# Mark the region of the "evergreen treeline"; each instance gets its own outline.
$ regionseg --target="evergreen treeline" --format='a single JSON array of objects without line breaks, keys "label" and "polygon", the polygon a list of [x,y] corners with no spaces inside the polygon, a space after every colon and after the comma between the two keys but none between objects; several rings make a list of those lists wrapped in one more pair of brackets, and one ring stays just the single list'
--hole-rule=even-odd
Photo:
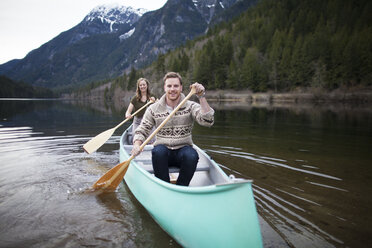
[{"label": "evergreen treeline", "polygon": [[160,82],[166,71],[179,71],[187,82],[197,81],[203,83],[210,89],[249,89],[255,92],[271,90],[277,92],[289,91],[298,88],[318,88],[326,90],[331,90],[342,87],[365,86],[371,86],[372,80],[372,1],[366,0],[261,0],[258,4],[228,23],[224,23],[214,27],[205,35],[193,41],[188,41],[184,46],[160,56],[150,67],[137,71],[133,69],[129,74],[115,79],[112,87],[119,86],[125,90],[133,88],[136,79],[142,74],[153,82]]},{"label": "evergreen treeline", "polygon": [[[259,3],[256,7],[251,9],[236,21],[224,26],[220,26],[209,33],[203,47],[195,52],[189,60],[192,68],[192,78],[196,81],[204,82],[210,88],[233,88],[237,89],[246,88],[256,91],[265,91],[269,90],[282,91],[290,90],[297,87],[318,87],[326,89],[333,89],[343,86],[372,85],[372,2],[367,0],[267,0]],[[185,60],[182,56],[170,66],[178,68],[174,64],[181,63]],[[182,49],[181,54],[189,49]]]},{"label": "evergreen treeline", "polygon": [[5,98],[16,98],[14,97],[21,98],[48,98],[55,97],[55,95],[51,90],[44,88],[32,86],[32,85],[21,82],[16,82],[4,76],[0,76],[0,97]]}]

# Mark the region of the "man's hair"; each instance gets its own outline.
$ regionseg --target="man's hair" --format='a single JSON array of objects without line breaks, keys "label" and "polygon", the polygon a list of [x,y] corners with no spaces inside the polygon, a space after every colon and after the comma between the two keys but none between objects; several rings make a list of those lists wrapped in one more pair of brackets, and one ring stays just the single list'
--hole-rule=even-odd
[{"label": "man's hair", "polygon": [[180,82],[181,86],[182,84],[182,78],[179,73],[175,72],[170,72],[166,73],[166,74],[163,79],[164,85],[165,83],[165,81],[169,78],[178,78]]}]

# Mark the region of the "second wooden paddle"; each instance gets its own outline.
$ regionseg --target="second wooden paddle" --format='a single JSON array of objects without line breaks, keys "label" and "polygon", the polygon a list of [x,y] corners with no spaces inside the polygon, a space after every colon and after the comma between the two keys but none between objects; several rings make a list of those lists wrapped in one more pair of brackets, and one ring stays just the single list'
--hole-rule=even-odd
[{"label": "second wooden paddle", "polygon": [[137,114],[143,109],[153,102],[151,100],[144,105],[144,106],[139,109],[129,117],[116,126],[99,134],[87,142],[83,147],[84,150],[89,154],[95,151],[103,145],[113,134],[117,128],[118,128]]}]

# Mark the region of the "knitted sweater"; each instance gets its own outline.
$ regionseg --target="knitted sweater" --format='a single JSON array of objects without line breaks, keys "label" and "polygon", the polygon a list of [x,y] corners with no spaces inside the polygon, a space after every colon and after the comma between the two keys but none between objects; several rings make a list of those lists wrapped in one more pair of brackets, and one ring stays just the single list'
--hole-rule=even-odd
[{"label": "knitted sweater", "polygon": [[[159,131],[156,135],[156,140],[154,144],[155,146],[161,144],[165,145],[170,149],[178,149],[186,145],[193,145],[192,136],[192,129],[195,120],[200,125],[209,127],[213,125],[214,121],[214,110],[212,109],[207,113],[202,114],[200,104],[192,101],[187,101],[170,119]],[[153,126],[158,127],[169,115],[172,111],[166,104],[166,97],[164,94],[159,101],[151,105],[147,109],[145,113],[140,126],[135,130],[134,141],[139,140],[144,141],[151,133]],[[181,101],[186,97],[181,93]]]}]

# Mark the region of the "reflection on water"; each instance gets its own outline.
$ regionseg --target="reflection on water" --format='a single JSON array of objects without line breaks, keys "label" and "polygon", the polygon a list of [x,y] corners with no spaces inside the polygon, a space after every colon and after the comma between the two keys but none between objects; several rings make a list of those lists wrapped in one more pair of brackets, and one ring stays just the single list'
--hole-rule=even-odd
[{"label": "reflection on water", "polygon": [[[54,102],[42,102],[36,103],[31,100],[28,111],[24,111],[22,102],[18,106],[22,108],[12,113],[5,113],[0,124],[0,233],[0,247],[85,247],[89,246],[102,247],[154,247],[158,245],[166,247],[173,243],[172,239],[158,227],[125,188],[120,188],[116,193],[99,195],[90,193],[84,193],[100,176],[119,161],[118,150],[119,135],[114,135],[101,150],[92,155],[84,154],[81,147],[85,143],[99,130],[107,128],[117,122],[120,116],[115,118],[93,111],[81,111],[72,106]],[[12,106],[18,105],[11,101]]]},{"label": "reflection on water", "polygon": [[[369,225],[371,221],[370,207],[371,203],[371,163],[372,114],[368,108],[310,106],[262,107],[217,105],[216,110],[216,120],[213,128],[206,128],[195,125],[194,141],[218,162],[228,174],[254,180],[254,193],[263,233],[265,247],[366,247],[371,246]],[[105,247],[179,247],[176,243],[157,225],[123,184],[115,193],[84,193],[100,176],[119,162],[118,153],[120,133],[125,127],[120,128],[96,153],[89,155],[82,152],[82,145],[97,134],[115,126],[122,121],[124,111],[111,107],[107,111],[101,112],[87,106],[65,104],[58,101],[0,101],[1,116],[0,123],[0,247],[84,247],[88,246]]]},{"label": "reflection on water", "polygon": [[[344,243],[327,233],[307,219],[303,217],[309,207],[313,206],[322,207],[322,205],[312,200],[299,196],[299,192],[306,191],[296,187],[292,187],[291,193],[279,188],[272,188],[272,185],[264,185],[261,187],[257,185],[257,180],[253,185],[256,203],[258,208],[268,221],[273,224],[279,233],[281,233],[288,243],[296,247],[332,247],[328,240],[332,240],[340,245]],[[221,151],[217,148],[212,150],[206,150],[211,154],[217,153],[227,155],[233,157],[238,157],[246,160],[250,160],[255,163],[276,167],[278,166],[284,169],[294,170],[298,172],[317,176],[335,180],[342,180],[325,174],[297,168],[287,165],[285,160],[276,158],[264,157],[253,154],[241,152],[237,155],[235,150],[230,153],[223,146]],[[231,169],[231,173],[246,177],[245,175]],[[281,193],[285,195],[280,197]],[[308,205],[303,207],[300,205]],[[334,188],[330,186],[325,187]]]},{"label": "reflection on water", "polygon": [[[257,163],[259,163],[265,165],[276,167],[280,167],[301,172],[331,179],[338,180],[343,180],[339,178],[309,170],[298,168],[285,164],[286,160],[274,158],[272,158],[264,156],[259,156],[254,154],[243,152],[232,151],[226,150],[223,146],[222,149],[218,149],[218,145],[216,150],[211,150],[213,149],[206,150],[211,152],[212,153],[217,153],[227,155],[233,157],[244,158],[242,159],[252,160]],[[310,166],[306,166],[302,165],[302,167],[305,167],[309,169],[312,168],[317,169],[317,167]]]},{"label": "reflection on water", "polygon": [[372,233],[369,227],[371,220],[370,208],[372,191],[371,182],[372,171],[371,166],[372,156],[370,152],[372,147],[372,112],[369,108],[354,109],[350,112],[346,110],[321,107],[303,107],[297,108],[260,108],[250,107],[249,111],[237,110],[217,110],[216,115],[216,122],[206,136],[204,128],[197,128],[195,141],[211,155],[218,163],[223,164],[226,172],[245,178],[253,179],[256,203],[260,214],[287,242],[291,247],[361,247],[371,243],[369,238]]}]

